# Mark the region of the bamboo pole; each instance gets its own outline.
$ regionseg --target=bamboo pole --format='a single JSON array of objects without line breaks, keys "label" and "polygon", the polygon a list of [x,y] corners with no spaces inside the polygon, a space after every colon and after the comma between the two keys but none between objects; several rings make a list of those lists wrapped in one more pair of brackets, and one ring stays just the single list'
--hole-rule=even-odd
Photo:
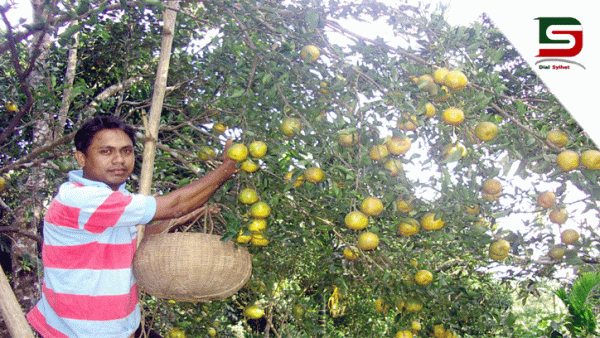
[{"label": "bamboo pole", "polygon": [[[163,17],[164,22],[159,60],[149,115],[146,127],[146,139],[144,143],[143,161],[141,170],[139,194],[149,195],[151,191],[151,186],[154,167],[154,163],[160,118],[164,99],[170,60],[175,27],[177,10],[179,9],[179,1],[168,1]],[[140,244],[144,234],[144,225],[138,225],[137,230],[137,246]]]},{"label": "bamboo pole", "polygon": [[0,312],[8,329],[10,336],[16,338],[34,338],[33,332],[27,321],[12,289],[3,270],[0,267]]}]

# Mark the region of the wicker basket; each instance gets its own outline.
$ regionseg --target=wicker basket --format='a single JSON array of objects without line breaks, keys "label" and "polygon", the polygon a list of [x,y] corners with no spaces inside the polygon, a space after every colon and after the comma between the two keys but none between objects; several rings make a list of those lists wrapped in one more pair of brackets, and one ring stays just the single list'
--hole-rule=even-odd
[{"label": "wicker basket", "polygon": [[197,233],[169,233],[145,237],[135,253],[133,264],[133,269],[138,285],[142,290],[155,297],[190,302],[204,302],[223,299],[229,297],[243,287],[250,277],[252,270],[251,257],[246,248],[236,247],[231,241],[225,242],[221,241],[221,236]]}]

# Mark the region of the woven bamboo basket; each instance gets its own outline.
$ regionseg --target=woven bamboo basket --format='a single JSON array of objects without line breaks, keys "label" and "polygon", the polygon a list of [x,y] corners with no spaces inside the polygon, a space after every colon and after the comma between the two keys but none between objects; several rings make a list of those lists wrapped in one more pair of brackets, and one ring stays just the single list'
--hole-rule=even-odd
[{"label": "woven bamboo basket", "polygon": [[191,302],[205,302],[227,298],[243,287],[250,277],[252,271],[251,256],[246,248],[236,247],[232,241],[223,242],[220,235],[215,235],[199,233],[184,233],[179,232],[146,236],[136,251],[133,262],[133,269],[139,288],[151,295],[160,298]]}]

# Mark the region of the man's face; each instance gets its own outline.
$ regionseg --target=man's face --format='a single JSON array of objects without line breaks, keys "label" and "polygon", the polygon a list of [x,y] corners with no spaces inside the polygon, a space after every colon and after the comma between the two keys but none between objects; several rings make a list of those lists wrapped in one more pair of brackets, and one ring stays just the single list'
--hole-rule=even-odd
[{"label": "man's face", "polygon": [[105,183],[114,190],[117,190],[120,185],[123,184],[133,171],[135,158],[132,141],[126,133],[120,129],[104,129],[95,134],[87,151],[87,155],[82,152],[77,151],[75,155],[77,161],[83,169],[83,177],[88,179]]}]

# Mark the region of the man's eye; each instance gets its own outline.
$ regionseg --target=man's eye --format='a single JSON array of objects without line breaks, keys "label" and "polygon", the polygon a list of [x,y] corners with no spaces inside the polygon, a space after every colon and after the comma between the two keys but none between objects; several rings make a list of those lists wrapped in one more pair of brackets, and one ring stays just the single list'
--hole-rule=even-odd
[{"label": "man's eye", "polygon": [[111,151],[108,149],[101,149],[100,152],[102,154],[110,154]]}]

